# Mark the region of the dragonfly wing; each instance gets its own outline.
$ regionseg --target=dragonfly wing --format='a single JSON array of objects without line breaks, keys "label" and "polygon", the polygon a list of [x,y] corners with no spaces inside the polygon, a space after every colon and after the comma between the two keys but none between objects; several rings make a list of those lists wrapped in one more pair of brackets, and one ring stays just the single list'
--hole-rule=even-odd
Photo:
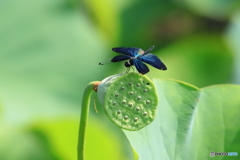
[{"label": "dragonfly wing", "polygon": [[138,59],[133,59],[133,63],[136,68],[137,69],[139,73],[144,74],[148,73],[149,72],[149,68],[142,62]]},{"label": "dragonfly wing", "polygon": [[146,54],[142,56],[138,57],[138,59],[158,69],[163,70],[167,70],[167,67],[165,65],[156,55],[149,53],[150,54]]},{"label": "dragonfly wing", "polygon": [[130,59],[131,57],[127,55],[120,55],[113,57],[111,60],[111,62],[117,62]]},{"label": "dragonfly wing", "polygon": [[131,56],[131,57],[135,57],[144,53],[144,52],[141,48],[127,47],[115,47],[117,48],[112,48],[113,51],[119,53]]}]

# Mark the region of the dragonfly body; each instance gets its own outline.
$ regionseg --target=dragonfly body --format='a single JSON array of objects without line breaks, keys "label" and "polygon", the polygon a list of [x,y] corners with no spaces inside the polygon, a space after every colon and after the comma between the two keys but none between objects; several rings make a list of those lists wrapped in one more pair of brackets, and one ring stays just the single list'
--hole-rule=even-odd
[{"label": "dragonfly body", "polygon": [[[158,69],[163,70],[167,70],[167,68],[163,62],[155,55],[151,53],[148,53],[155,47],[153,46],[149,48],[149,49],[145,51],[140,48],[128,47],[120,47],[112,48],[113,51],[119,53],[123,55],[114,56],[111,60],[111,62],[117,62],[127,60],[129,60],[125,62],[125,66],[128,67],[135,66],[139,73],[144,74],[148,73],[149,72],[149,68],[143,63],[146,63]],[[102,65],[102,63],[98,63],[101,65]]]}]

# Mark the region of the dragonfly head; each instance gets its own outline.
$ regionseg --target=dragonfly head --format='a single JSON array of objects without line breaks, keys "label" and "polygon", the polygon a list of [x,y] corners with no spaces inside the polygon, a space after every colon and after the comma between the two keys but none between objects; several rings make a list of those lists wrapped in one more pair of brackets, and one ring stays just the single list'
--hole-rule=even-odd
[{"label": "dragonfly head", "polygon": [[125,67],[129,67],[133,65],[133,60],[131,58],[129,61],[125,62]]},{"label": "dragonfly head", "polygon": [[131,65],[129,61],[125,62],[125,67],[130,67]]}]

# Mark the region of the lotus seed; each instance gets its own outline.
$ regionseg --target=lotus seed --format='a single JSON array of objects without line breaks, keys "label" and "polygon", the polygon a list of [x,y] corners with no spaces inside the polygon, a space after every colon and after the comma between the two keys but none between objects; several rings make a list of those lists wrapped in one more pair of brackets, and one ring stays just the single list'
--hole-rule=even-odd
[{"label": "lotus seed", "polygon": [[138,96],[137,99],[140,100],[141,98],[141,96]]},{"label": "lotus seed", "polygon": [[113,102],[113,105],[116,105],[116,102]]},{"label": "lotus seed", "polygon": [[123,100],[122,103],[125,104],[126,102],[126,100]]},{"label": "lotus seed", "polygon": [[136,107],[136,111],[139,111],[140,109],[140,107]]},{"label": "lotus seed", "polygon": [[139,87],[140,85],[140,83],[136,83],[138,84],[135,86]]},{"label": "lotus seed", "polygon": [[150,100],[147,100],[146,103],[149,104],[150,102]]},{"label": "lotus seed", "polygon": [[130,91],[130,95],[133,95],[135,93],[132,91]]},{"label": "lotus seed", "polygon": [[122,87],[121,86],[121,90],[124,90],[126,88]]},{"label": "lotus seed", "polygon": [[147,92],[149,90],[145,89],[144,88],[143,92]]},{"label": "lotus seed", "polygon": [[116,92],[115,97],[118,97],[119,95],[119,93],[117,93]]},{"label": "lotus seed", "polygon": [[118,109],[117,114],[120,114],[121,112],[121,110],[119,110]]},{"label": "lotus seed", "polygon": [[129,102],[131,103],[127,104],[131,107],[133,106],[133,103]]},{"label": "lotus seed", "polygon": [[126,115],[125,114],[124,119],[127,119],[130,118]]},{"label": "lotus seed", "polygon": [[149,114],[147,112],[143,112],[143,115],[146,116]]},{"label": "lotus seed", "polygon": [[134,121],[137,122],[138,120],[138,118],[134,118]]}]

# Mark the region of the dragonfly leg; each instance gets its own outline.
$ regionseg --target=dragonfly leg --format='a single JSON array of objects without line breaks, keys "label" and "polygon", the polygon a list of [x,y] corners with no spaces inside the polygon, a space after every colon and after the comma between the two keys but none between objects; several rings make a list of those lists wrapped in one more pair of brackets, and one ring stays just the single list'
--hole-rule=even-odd
[{"label": "dragonfly leg", "polygon": [[131,66],[131,67],[133,71],[134,73],[135,71],[135,70],[133,66]]},{"label": "dragonfly leg", "polygon": [[127,67],[126,73],[128,73],[130,69],[130,67]]}]

